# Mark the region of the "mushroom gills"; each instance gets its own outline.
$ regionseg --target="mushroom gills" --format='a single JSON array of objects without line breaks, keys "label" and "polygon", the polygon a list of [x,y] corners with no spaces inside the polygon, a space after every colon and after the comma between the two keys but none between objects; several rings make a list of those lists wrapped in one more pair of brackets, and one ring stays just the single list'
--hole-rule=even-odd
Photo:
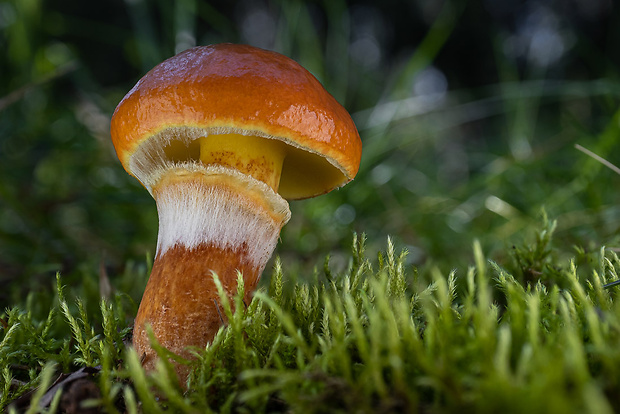
[{"label": "mushroom gills", "polygon": [[200,162],[203,166],[218,165],[235,169],[240,172],[263,182],[273,189],[274,193],[278,191],[283,162],[286,154],[286,144],[278,140],[234,133],[226,133],[203,136],[193,140],[178,138],[170,139],[163,148],[163,154],[153,159],[160,158],[162,164],[175,165]]},{"label": "mushroom gills", "polygon": [[341,169],[332,164],[329,159],[297,146],[291,145],[289,141],[276,137],[258,136],[242,131],[237,132],[231,128],[219,128],[207,129],[187,127],[168,127],[149,138],[139,145],[131,156],[128,169],[152,194],[152,190],[168,171],[175,168],[184,168],[193,171],[209,165],[219,165],[237,170],[267,184],[275,192],[289,199],[301,199],[324,193],[331,189],[340,187],[349,181]]}]

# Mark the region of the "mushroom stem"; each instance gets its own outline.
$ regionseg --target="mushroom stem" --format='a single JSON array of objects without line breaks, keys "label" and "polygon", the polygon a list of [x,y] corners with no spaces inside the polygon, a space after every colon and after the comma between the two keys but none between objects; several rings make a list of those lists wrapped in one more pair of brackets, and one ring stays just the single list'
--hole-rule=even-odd
[{"label": "mushroom stem", "polygon": [[[237,272],[244,274],[245,300],[248,304],[260,276],[276,245],[280,230],[290,217],[289,205],[265,184],[235,170],[219,166],[209,166],[192,172],[181,169],[169,171],[153,189],[159,216],[159,229],[157,251],[152,271],[135,320],[133,343],[147,370],[155,368],[157,354],[151,349],[145,326],[150,324],[157,339],[164,347],[186,358],[192,357],[186,348],[192,346],[204,348],[212,339],[222,324],[223,313],[212,273],[217,274],[227,295],[232,298],[237,290]],[[187,367],[176,366],[179,379],[183,384],[189,371]]]},{"label": "mushroom stem", "polygon": [[226,134],[215,134],[200,138],[200,160],[205,165],[217,164],[236,169],[241,172],[267,184],[274,192],[278,190],[283,162],[285,155],[284,144],[277,140],[233,133]]}]

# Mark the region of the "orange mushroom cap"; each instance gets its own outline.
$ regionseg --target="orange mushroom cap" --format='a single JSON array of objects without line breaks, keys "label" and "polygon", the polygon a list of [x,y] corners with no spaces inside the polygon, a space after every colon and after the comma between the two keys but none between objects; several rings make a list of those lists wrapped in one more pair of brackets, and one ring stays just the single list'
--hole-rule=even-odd
[{"label": "orange mushroom cap", "polygon": [[361,141],[356,127],[347,111],[329,94],[315,77],[293,60],[280,54],[244,45],[219,44],[189,49],[157,65],[142,78],[117,106],[111,121],[111,135],[118,156],[128,173],[137,175],[131,160],[152,137],[183,136],[193,139],[214,134],[234,133],[280,140],[287,144],[281,179],[278,191],[284,198],[294,199],[307,198],[328,192],[349,182],[357,173],[361,157]]}]

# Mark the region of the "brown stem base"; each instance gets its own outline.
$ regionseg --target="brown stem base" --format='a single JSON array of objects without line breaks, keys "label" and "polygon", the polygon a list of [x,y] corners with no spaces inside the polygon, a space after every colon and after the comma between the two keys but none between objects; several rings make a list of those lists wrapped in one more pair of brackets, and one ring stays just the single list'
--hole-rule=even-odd
[{"label": "brown stem base", "polygon": [[[249,303],[259,278],[259,270],[248,262],[240,259],[244,253],[227,249],[222,249],[204,245],[190,250],[176,245],[155,261],[134,325],[133,344],[147,370],[154,370],[157,357],[155,351],[151,348],[145,325],[149,323],[157,340],[167,349],[185,358],[191,358],[191,354],[185,347],[192,346],[203,348],[210,342],[225,321],[225,314],[212,276],[211,269],[216,272],[228,297],[231,301],[237,291],[237,271],[243,272],[245,288],[245,304]],[[183,384],[189,372],[189,367],[177,366],[179,379]],[[167,276],[172,274],[177,276],[173,278]]]}]

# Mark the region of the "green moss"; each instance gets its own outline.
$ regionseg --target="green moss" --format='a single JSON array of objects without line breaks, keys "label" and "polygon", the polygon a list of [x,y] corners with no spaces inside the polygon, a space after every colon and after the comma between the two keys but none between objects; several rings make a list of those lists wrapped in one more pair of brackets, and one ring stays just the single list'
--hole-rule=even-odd
[{"label": "green moss", "polygon": [[[287,275],[277,259],[269,285],[258,292],[248,308],[241,306],[242,294],[236,296],[235,313],[222,294],[229,324],[220,330],[206,350],[197,349],[187,393],[174,383],[170,363],[161,362],[156,373],[147,376],[141,368],[137,354],[123,343],[131,328],[121,299],[101,301],[99,309],[90,316],[84,302],[76,298],[70,306],[58,277],[57,300],[46,317],[38,319],[28,307],[8,309],[3,315],[4,326],[0,343],[0,366],[4,367],[0,381],[0,408],[44,413],[62,409],[63,398],[70,398],[68,381],[62,391],[50,387],[60,374],[76,373],[83,367],[92,367],[87,376],[100,390],[95,399],[84,403],[103,407],[107,412],[410,412],[420,410],[435,412],[469,411],[474,412],[612,412],[618,408],[620,353],[620,307],[615,300],[616,292],[601,286],[618,278],[620,260],[615,253],[601,248],[595,266],[578,268],[573,260],[562,264],[551,260],[553,224],[545,220],[531,245],[513,248],[514,264],[538,263],[537,270],[526,278],[485,259],[479,243],[473,243],[473,267],[446,275],[432,268],[427,282],[405,265],[407,251],[397,254],[390,239],[375,263],[366,257],[364,237],[355,238],[347,269],[337,274],[326,265],[326,274],[311,283],[296,283],[291,290],[284,287],[297,277]],[[174,356],[154,343],[163,360]],[[70,340],[61,336],[70,331]]]}]

